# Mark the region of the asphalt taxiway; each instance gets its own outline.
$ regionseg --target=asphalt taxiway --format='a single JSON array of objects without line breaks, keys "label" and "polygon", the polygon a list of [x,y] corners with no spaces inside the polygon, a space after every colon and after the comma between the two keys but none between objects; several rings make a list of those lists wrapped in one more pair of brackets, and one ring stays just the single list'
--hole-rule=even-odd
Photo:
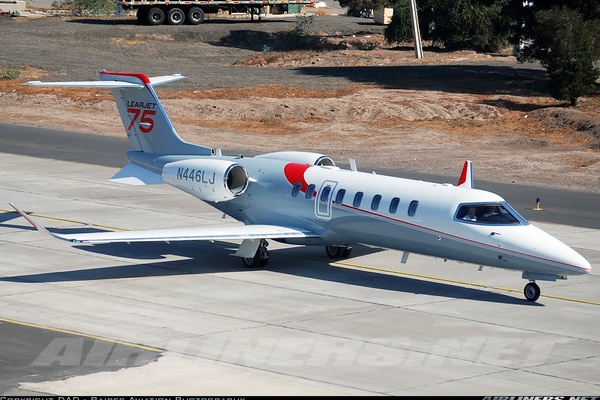
[{"label": "asphalt taxiway", "polygon": [[556,282],[540,282],[542,297],[534,304],[523,299],[521,273],[464,264],[411,254],[407,264],[400,264],[400,252],[364,247],[355,248],[351,259],[331,263],[322,248],[291,246],[270,242],[270,262],[265,269],[246,269],[233,254],[237,242],[74,245],[40,234],[8,207],[11,201],[44,225],[59,232],[150,228],[237,223],[192,197],[167,186],[132,187],[109,182],[117,167],[2,153],[0,159],[0,248],[3,260],[0,269],[0,389],[6,395],[37,393],[61,395],[151,395],[182,394],[231,396],[268,395],[562,395],[596,395],[600,390],[596,367],[600,364],[600,340],[596,332],[600,322],[600,231],[591,228],[531,221],[581,252],[594,266],[591,274]]}]

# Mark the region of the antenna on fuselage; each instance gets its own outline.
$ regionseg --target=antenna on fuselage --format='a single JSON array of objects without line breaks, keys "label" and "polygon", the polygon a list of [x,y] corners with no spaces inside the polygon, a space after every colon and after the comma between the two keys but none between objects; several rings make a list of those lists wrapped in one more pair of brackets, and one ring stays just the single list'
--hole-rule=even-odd
[{"label": "antenna on fuselage", "polygon": [[351,171],[352,171],[356,172],[357,170],[356,160],[351,158],[349,158],[349,162]]}]

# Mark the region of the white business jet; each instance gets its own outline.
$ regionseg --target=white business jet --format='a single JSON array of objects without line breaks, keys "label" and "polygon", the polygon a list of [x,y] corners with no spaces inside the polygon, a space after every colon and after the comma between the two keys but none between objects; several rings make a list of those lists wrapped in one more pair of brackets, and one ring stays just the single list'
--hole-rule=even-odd
[{"label": "white business jet", "polygon": [[536,302],[541,292],[536,280],[552,281],[591,272],[591,265],[585,258],[560,241],[529,223],[499,195],[473,188],[471,161],[466,161],[457,186],[358,172],[352,159],[350,169],[341,169],[326,155],[304,152],[274,152],[253,157],[223,156],[221,150],[185,142],[176,133],[152,86],[186,78],[180,75],[149,77],[140,73],[100,72],[100,81],[82,82],[27,82],[26,85],[85,87],[112,89],[132,150],[127,152],[128,164],[111,180],[134,185],[169,184],[205,202],[242,223],[238,226],[206,226],[171,229],[62,235],[50,232],[12,204],[15,209],[40,231],[73,243],[143,242],[148,241],[242,240],[236,253],[247,267],[264,266],[268,262],[267,239],[300,245],[322,245],[331,259],[348,257],[354,244],[365,244],[404,251],[401,262],[405,262],[410,252],[481,265],[522,271],[522,278],[529,280],[524,289],[525,299]]}]

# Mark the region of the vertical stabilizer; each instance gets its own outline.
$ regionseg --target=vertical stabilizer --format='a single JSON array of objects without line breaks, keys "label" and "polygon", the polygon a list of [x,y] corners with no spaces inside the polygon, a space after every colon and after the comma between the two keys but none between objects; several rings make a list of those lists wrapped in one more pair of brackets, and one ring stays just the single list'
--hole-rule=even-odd
[{"label": "vertical stabilizer", "polygon": [[33,81],[25,83],[25,85],[55,87],[84,87],[112,89],[113,94],[128,138],[134,151],[163,154],[169,154],[210,155],[215,151],[211,148],[188,143],[182,140],[176,132],[152,86],[171,82],[186,78],[178,74],[148,78],[144,73],[108,72],[102,71],[100,75],[100,81],[72,82],[47,82]]},{"label": "vertical stabilizer", "polygon": [[143,85],[141,89],[126,87],[113,88],[113,93],[124,127],[133,150],[152,153],[185,154],[201,154],[208,155],[212,153],[212,149],[188,143],[182,140],[176,132],[154,90],[153,86],[186,78],[182,75],[177,75],[149,78],[142,73],[100,72],[100,81],[117,81]]}]

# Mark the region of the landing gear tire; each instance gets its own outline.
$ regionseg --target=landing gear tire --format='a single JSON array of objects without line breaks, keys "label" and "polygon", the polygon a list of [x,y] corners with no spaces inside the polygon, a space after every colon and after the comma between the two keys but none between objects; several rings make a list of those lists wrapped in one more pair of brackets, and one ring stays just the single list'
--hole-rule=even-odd
[{"label": "landing gear tire", "polygon": [[327,254],[329,258],[335,259],[348,258],[350,255],[352,251],[352,247],[348,246],[337,246],[331,245],[333,246],[326,246],[325,249]]},{"label": "landing gear tire", "polygon": [[347,258],[351,255],[352,251],[352,247],[348,247],[350,246],[346,247],[345,247],[342,253],[342,258]]},{"label": "landing gear tire", "polygon": [[537,300],[540,296],[541,292],[541,290],[538,285],[534,282],[530,282],[525,286],[524,291],[524,295],[527,300],[533,302]]},{"label": "landing gear tire", "polygon": [[246,268],[256,268],[258,267],[263,268],[268,264],[269,258],[268,249],[267,251],[268,242],[262,238],[261,241],[254,257],[250,258],[242,258],[242,262]]},{"label": "landing gear tire", "polygon": [[167,18],[168,24],[173,25],[180,25],[184,23],[186,17],[184,12],[180,9],[178,8],[174,8],[168,11]]}]

